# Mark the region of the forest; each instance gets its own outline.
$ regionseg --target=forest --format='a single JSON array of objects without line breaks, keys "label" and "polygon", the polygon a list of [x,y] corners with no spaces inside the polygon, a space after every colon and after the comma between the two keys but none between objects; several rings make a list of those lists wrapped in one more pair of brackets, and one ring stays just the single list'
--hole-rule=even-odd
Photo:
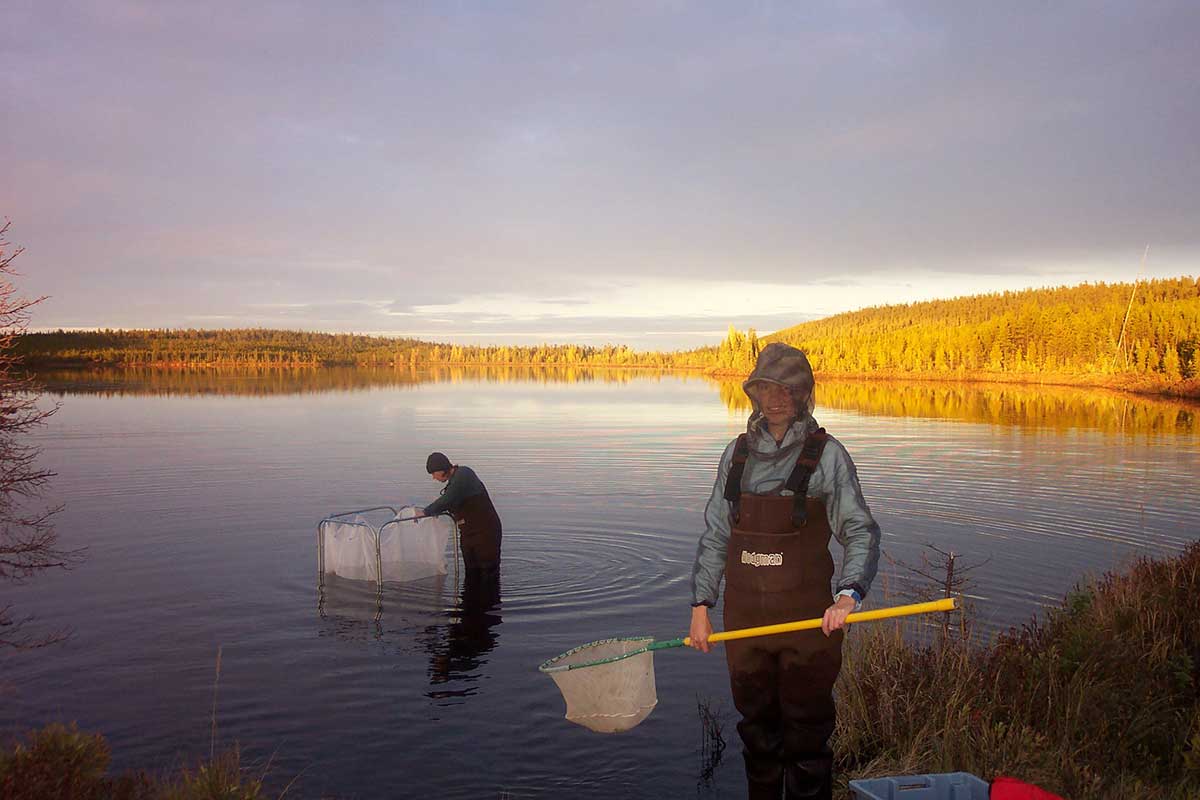
[{"label": "forest", "polygon": [[1112,284],[1091,283],[1070,287],[1035,289],[862,309],[804,323],[764,336],[731,328],[717,345],[676,352],[636,351],[624,345],[597,346],[565,344],[469,346],[401,338],[264,329],[199,330],[195,329],[61,331],[24,334],[13,352],[33,368],[76,366],[213,367],[241,366],[258,368],[355,366],[416,368],[441,365],[516,365],[538,367],[612,367],[696,370],[716,374],[746,374],[752,367],[759,348],[772,341],[784,341],[805,350],[818,374],[975,379],[1022,378],[1052,382],[1056,378],[1076,378],[1092,383],[1120,383],[1121,377],[1164,386],[1196,383],[1200,357],[1200,280],[1184,277]]},{"label": "forest", "polygon": [[1140,282],[1136,285],[1100,283],[1050,289],[1035,289],[865,309],[797,325],[765,338],[792,343],[806,351],[819,372],[850,374],[877,373],[930,373],[950,376],[964,373],[1158,376],[1167,382],[1196,377],[1198,343],[1200,339],[1200,280],[1185,277]]}]

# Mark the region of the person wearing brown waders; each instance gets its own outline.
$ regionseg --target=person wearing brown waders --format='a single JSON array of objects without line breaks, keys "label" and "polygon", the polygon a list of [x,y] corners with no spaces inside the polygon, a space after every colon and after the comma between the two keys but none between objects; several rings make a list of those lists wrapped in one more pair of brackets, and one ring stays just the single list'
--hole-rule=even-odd
[{"label": "person wearing brown waders", "polygon": [[498,573],[501,553],[502,524],[485,486],[470,467],[452,464],[446,455],[436,451],[427,457],[426,470],[435,481],[446,483],[439,498],[419,511],[417,516],[431,516],[449,512],[458,524],[463,559],[468,579],[495,577]]},{"label": "person wearing brown waders", "polygon": [[[734,703],[742,717],[739,726],[750,798],[827,798],[832,796],[832,753],[827,744],[836,724],[832,689],[840,669],[844,619],[861,604],[878,569],[880,531],[862,495],[854,464],[843,446],[813,420],[814,377],[805,354],[783,343],[771,343],[760,352],[755,369],[742,386],[753,405],[746,432],[726,446],[705,515],[706,529],[700,540],[692,575],[693,607],[690,629],[691,646],[708,653],[712,627],[707,611],[717,602],[722,576],[725,581],[724,625],[726,630],[822,617],[822,629],[730,641],[725,646]],[[829,542],[832,536],[843,548],[842,570],[835,591]]]}]

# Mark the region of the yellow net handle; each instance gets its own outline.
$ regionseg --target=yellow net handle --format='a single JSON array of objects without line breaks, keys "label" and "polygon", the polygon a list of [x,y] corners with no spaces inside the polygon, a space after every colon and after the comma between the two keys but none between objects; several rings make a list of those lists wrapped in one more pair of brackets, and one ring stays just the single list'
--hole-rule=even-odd
[{"label": "yellow net handle", "polygon": [[[846,619],[846,624],[941,611],[950,611],[956,608],[956,598],[947,598],[936,601],[904,605],[861,612],[851,613]],[[710,643],[782,633],[821,628],[823,617],[806,620],[713,633],[708,639]],[[690,646],[690,636],[683,639],[684,646]]]}]

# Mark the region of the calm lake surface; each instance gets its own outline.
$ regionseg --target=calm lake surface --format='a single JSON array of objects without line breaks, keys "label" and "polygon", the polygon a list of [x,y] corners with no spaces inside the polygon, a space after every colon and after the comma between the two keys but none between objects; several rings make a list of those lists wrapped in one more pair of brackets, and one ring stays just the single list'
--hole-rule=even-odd
[{"label": "calm lake surface", "polygon": [[[218,650],[217,746],[240,743],[244,761],[265,769],[272,792],[294,797],[742,797],[745,789],[723,657],[669,649],[654,658],[660,705],[644,723],[628,733],[604,737],[564,721],[562,697],[537,664],[588,640],[640,634],[669,639],[687,632],[690,565],[720,452],[744,427],[748,409],[736,385],[689,377],[610,372],[453,371],[406,375],[329,371],[318,373],[244,375],[117,372],[48,375],[46,400],[62,406],[38,437],[43,465],[57,472],[46,499],[66,505],[56,522],[63,545],[89,547],[84,564],[5,592],[5,599],[47,628],[73,627],[69,642],[37,652],[0,655],[0,732],[8,734],[60,719],[106,735],[116,768],[169,769],[209,754]],[[1197,406],[1062,388],[827,382],[819,384],[817,418],[852,454],[890,559],[919,566],[929,544],[979,566],[969,573],[979,635],[985,639],[1058,601],[1083,576],[1121,567],[1136,556],[1174,554],[1200,535],[1200,427]],[[477,469],[505,522],[501,599],[465,597],[455,575],[387,587],[378,622],[372,585],[330,580],[319,614],[314,531],[325,515],[380,504],[427,503],[438,490],[422,467],[432,449]],[[697,698],[724,705],[729,748],[715,765],[703,759]],[[869,602],[880,606],[909,601],[911,572],[885,559]]]}]

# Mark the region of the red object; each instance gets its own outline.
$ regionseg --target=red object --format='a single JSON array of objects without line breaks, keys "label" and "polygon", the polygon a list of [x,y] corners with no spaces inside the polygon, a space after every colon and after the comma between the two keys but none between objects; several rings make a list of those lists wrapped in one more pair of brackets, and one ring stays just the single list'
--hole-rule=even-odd
[{"label": "red object", "polygon": [[1065,800],[1059,796],[1044,790],[1036,786],[1011,777],[1001,776],[996,778],[992,781],[988,800]]}]

